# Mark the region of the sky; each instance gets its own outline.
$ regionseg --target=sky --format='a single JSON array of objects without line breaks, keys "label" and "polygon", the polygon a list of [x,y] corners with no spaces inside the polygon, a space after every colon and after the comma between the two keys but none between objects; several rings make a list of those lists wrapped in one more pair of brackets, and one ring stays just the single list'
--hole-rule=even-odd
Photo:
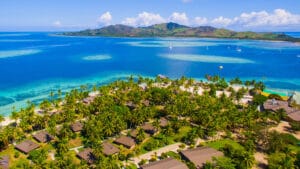
[{"label": "sky", "polygon": [[220,28],[226,28],[241,31],[296,31],[300,32],[300,0],[0,0],[0,31],[68,31],[97,28],[113,24],[123,24],[138,27],[167,22],[174,22],[185,25],[192,26],[214,26]]}]

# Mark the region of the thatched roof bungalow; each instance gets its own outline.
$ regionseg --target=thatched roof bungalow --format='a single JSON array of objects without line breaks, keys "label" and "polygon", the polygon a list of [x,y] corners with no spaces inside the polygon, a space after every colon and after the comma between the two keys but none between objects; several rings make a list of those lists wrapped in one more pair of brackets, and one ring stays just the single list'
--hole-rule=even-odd
[{"label": "thatched roof bungalow", "polygon": [[154,126],[150,123],[144,123],[141,127],[146,133],[151,134],[155,134],[157,131]]},{"label": "thatched roof bungalow", "polygon": [[4,156],[0,157],[0,168],[3,169],[9,169],[9,156]]},{"label": "thatched roof bungalow", "polygon": [[198,168],[202,168],[205,163],[212,160],[213,157],[218,157],[223,156],[223,153],[219,151],[209,147],[197,147],[199,148],[191,149],[180,152],[184,159],[191,162]]},{"label": "thatched roof bungalow", "polygon": [[39,132],[34,135],[33,134],[33,138],[37,140],[38,142],[42,142],[43,143],[48,142],[54,139],[54,136],[50,135],[47,131],[41,131]]},{"label": "thatched roof bungalow", "polygon": [[92,164],[94,163],[96,159],[95,156],[94,156],[91,148],[87,148],[77,154],[77,157],[81,159],[86,161],[88,164]]},{"label": "thatched roof bungalow", "polygon": [[141,169],[188,169],[188,167],[183,163],[179,161],[172,158],[166,158],[168,159],[164,159],[159,161],[152,162],[148,164],[144,165],[141,166]]},{"label": "thatched roof bungalow", "polygon": [[79,132],[83,130],[83,123],[82,123],[78,121],[79,122],[74,122],[76,123],[71,124],[71,130],[74,132]]},{"label": "thatched roof bungalow", "polygon": [[119,148],[118,148],[112,144],[108,142],[104,142],[103,144],[102,142],[103,151],[102,149],[103,153],[103,154],[107,155],[107,156],[119,153],[120,152]]},{"label": "thatched roof bungalow", "polygon": [[136,143],[134,139],[130,137],[124,136],[122,136],[120,137],[115,140],[114,139],[114,143],[119,144],[117,145],[122,145],[127,148],[130,149],[134,147]]},{"label": "thatched roof bungalow", "polygon": [[24,153],[27,154],[36,149],[40,147],[40,145],[30,140],[26,140],[16,145],[15,148]]}]

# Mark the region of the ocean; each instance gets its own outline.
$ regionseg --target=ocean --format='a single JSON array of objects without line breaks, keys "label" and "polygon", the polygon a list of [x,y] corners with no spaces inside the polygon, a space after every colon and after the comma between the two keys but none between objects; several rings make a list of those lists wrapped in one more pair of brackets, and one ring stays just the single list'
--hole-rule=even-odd
[{"label": "ocean", "polygon": [[[90,86],[106,84],[117,79],[122,79],[132,75],[139,75],[149,77],[154,77],[158,74],[162,74],[172,78],[178,78],[182,76],[192,77],[198,79],[204,79],[205,75],[219,75],[228,79],[238,77],[244,80],[252,80],[263,81],[269,90],[275,90],[284,93],[295,91],[300,91],[300,43],[247,40],[196,38],[119,38],[97,37],[76,37],[58,36],[53,33],[25,32],[20,33],[0,32],[0,114],[5,116],[9,115],[13,107],[18,108],[25,107],[28,100],[37,103],[48,97],[51,91],[61,90],[65,92],[73,88],[86,84]],[[292,36],[300,37],[300,33],[287,33]],[[223,65],[223,69],[218,68]]]}]

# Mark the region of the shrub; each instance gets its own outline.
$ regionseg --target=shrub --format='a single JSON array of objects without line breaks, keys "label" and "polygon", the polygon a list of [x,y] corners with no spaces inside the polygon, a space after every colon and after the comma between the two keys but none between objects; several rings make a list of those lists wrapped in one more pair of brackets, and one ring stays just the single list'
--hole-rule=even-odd
[{"label": "shrub", "polygon": [[289,123],[291,126],[292,130],[296,131],[300,131],[300,123],[295,121],[290,122]]},{"label": "shrub", "polygon": [[277,94],[270,94],[268,97],[268,99],[274,99],[279,100],[283,100],[281,96]]}]

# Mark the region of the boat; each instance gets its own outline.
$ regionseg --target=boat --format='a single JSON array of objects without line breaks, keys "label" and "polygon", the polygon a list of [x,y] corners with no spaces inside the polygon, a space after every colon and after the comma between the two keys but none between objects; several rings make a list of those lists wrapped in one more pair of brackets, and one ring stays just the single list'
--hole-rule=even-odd
[{"label": "boat", "polygon": [[238,48],[235,50],[238,52],[242,52],[242,49]]}]

